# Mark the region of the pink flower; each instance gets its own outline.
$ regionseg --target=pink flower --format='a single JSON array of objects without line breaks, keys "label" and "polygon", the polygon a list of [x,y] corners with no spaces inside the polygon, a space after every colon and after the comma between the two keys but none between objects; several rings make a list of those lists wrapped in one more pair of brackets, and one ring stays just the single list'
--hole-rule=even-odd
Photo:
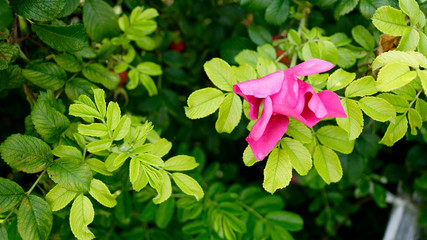
[{"label": "pink flower", "polygon": [[[247,100],[250,105],[249,118],[257,121],[253,126],[249,135],[246,139],[250,146],[257,160],[263,160],[267,154],[271,151],[287,130],[289,119],[288,117],[292,117],[309,127],[311,127],[318,123],[321,119],[329,117],[339,117],[343,118],[347,117],[345,112],[342,106],[338,95],[333,92],[326,90],[316,93],[309,84],[297,78],[299,76],[305,76],[327,71],[335,66],[331,63],[318,59],[312,59],[285,70],[279,70],[261,78],[239,83],[233,86],[234,92]],[[259,113],[259,109],[263,102],[264,106],[261,116],[258,119]]]}]

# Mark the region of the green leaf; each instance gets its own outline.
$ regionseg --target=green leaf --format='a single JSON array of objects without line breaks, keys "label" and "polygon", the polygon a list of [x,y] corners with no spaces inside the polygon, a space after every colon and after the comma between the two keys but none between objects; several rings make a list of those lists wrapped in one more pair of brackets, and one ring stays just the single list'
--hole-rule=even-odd
[{"label": "green leaf", "polygon": [[306,61],[313,58],[320,58],[320,54],[318,46],[315,42],[308,42],[304,44],[302,50],[303,59]]},{"label": "green leaf", "polygon": [[[6,229],[4,225],[1,225],[0,228],[0,238],[4,240],[8,240],[9,239],[7,230]],[[0,17],[4,17],[2,16],[0,15]]]},{"label": "green leaf", "polygon": [[325,126],[316,131],[316,135],[318,139],[321,143],[334,150],[341,152],[345,154],[350,154],[353,150],[355,141],[353,140],[349,140],[347,132],[343,129],[339,127],[335,126]]},{"label": "green leaf", "polygon": [[245,166],[249,167],[253,165],[258,162],[255,157],[252,150],[249,145],[245,148],[245,149],[243,153],[243,159]]},{"label": "green leaf", "polygon": [[112,173],[108,171],[106,167],[104,162],[98,159],[94,158],[90,158],[86,160],[87,165],[91,168],[91,170],[99,173],[106,176],[112,176]]},{"label": "green leaf", "polygon": [[427,102],[421,99],[417,99],[416,103],[415,108],[419,113],[422,118],[423,121],[427,121]]},{"label": "green leaf", "polygon": [[421,129],[423,121],[422,122],[422,118],[419,112],[416,110],[412,108],[410,108],[408,114],[408,119],[411,130],[411,134],[416,136],[417,132],[416,128]]},{"label": "green leaf", "polygon": [[332,63],[335,64],[337,63],[339,59],[338,50],[336,47],[332,42],[324,40],[320,40],[318,43],[318,46],[320,55],[320,59],[322,59]]},{"label": "green leaf", "polygon": [[377,93],[376,84],[375,79],[371,76],[365,76],[350,83],[346,89],[345,90],[345,96],[348,97],[361,97],[374,94]]},{"label": "green leaf", "polygon": [[195,158],[190,156],[184,155],[179,155],[170,158],[166,161],[163,168],[166,170],[171,171],[187,171],[192,170],[198,166],[199,165],[195,160]]},{"label": "green leaf", "polygon": [[311,155],[307,148],[300,142],[292,139],[290,138],[285,138],[281,140],[281,148],[286,152],[287,156],[291,161],[292,166],[298,173],[299,174],[303,176],[307,174],[308,172],[312,167],[312,162]]},{"label": "green leaf", "polygon": [[28,173],[36,173],[41,171],[45,169],[47,165],[53,158],[50,147],[46,143],[39,139],[34,137],[18,134],[13,134],[6,139],[0,146],[0,151],[2,159],[12,168]]},{"label": "green leaf", "polygon": [[156,85],[153,80],[149,75],[145,74],[139,74],[138,76],[139,80],[143,85],[146,89],[150,97],[151,96],[155,95],[158,93]]},{"label": "green leaf", "polygon": [[218,133],[231,133],[238,124],[240,120],[242,113],[242,101],[238,95],[233,93],[229,93],[224,99],[220,106],[219,111],[218,119],[216,122],[215,126]]},{"label": "green leaf", "polygon": [[358,1],[352,0],[340,0],[334,10],[334,17],[337,19],[339,19],[339,17],[344,15],[352,11],[357,5]]},{"label": "green leaf", "polygon": [[351,73],[344,70],[340,68],[340,69],[337,70],[330,75],[327,82],[327,88],[332,91],[336,91],[345,87],[356,78],[356,73]]},{"label": "green leaf", "polygon": [[418,52],[405,52],[399,51],[393,50],[395,51],[390,51],[383,53],[376,58],[372,64],[372,68],[374,72],[375,71],[379,68],[384,66],[389,63],[399,63],[403,65],[409,66],[413,68],[419,68],[420,66],[426,68],[427,66],[427,58],[422,54]]},{"label": "green leaf", "polygon": [[232,68],[234,71],[236,78],[237,81],[239,82],[243,82],[249,80],[251,80],[257,78],[257,74],[255,70],[251,65],[245,63],[237,67],[236,66],[232,66]]},{"label": "green leaf", "polygon": [[76,148],[76,147],[64,145],[57,145],[52,151],[53,154],[58,157],[67,158],[73,158],[78,160],[82,160],[84,159],[82,154],[79,149]]},{"label": "green leaf", "polygon": [[11,7],[12,5],[13,10],[23,17],[38,21],[49,21],[55,19],[59,15],[66,4],[66,1],[60,0],[39,1],[37,0],[22,0],[18,1],[10,1]]},{"label": "green leaf", "polygon": [[252,25],[248,27],[248,31],[249,37],[252,41],[258,45],[262,45],[266,43],[270,43],[272,41],[272,37],[270,33],[267,29],[260,25]]},{"label": "green leaf", "polygon": [[58,211],[62,209],[68,205],[75,197],[77,194],[77,192],[68,190],[58,185],[55,185],[46,195],[46,199],[50,206],[53,212],[54,211]]},{"label": "green leaf", "polygon": [[277,67],[274,61],[268,59],[262,56],[261,55],[258,59],[256,69],[259,77],[263,77],[267,75],[276,71],[277,71]]},{"label": "green leaf", "polygon": [[90,184],[89,194],[100,203],[105,206],[110,208],[114,207],[117,203],[116,199],[116,196],[112,195],[109,190],[107,186],[101,181],[97,179],[92,179],[91,183]]},{"label": "green leaf", "polygon": [[392,105],[384,99],[383,98],[373,97],[365,97],[361,99],[360,99],[358,103],[358,104],[365,114],[366,114],[373,119],[377,121],[384,122],[389,120],[395,117],[396,115],[396,111]]},{"label": "green leaf", "polygon": [[131,126],[131,120],[127,115],[123,115],[120,120],[119,123],[113,133],[112,138],[113,139],[117,141],[122,139],[129,133]]},{"label": "green leaf", "polygon": [[397,116],[394,120],[395,121],[391,121],[383,137],[379,143],[381,143],[387,146],[392,146],[399,140],[404,137],[407,131],[408,123],[407,119],[405,114]]},{"label": "green leaf", "polygon": [[70,15],[78,8],[80,1],[81,0],[70,0],[66,1],[66,4],[59,15],[58,14],[57,18],[61,18],[66,17]]},{"label": "green leaf", "polygon": [[257,47],[257,51],[259,54],[261,56],[268,60],[275,61],[276,59],[276,51],[274,47],[270,44],[265,44],[261,46],[259,46]]},{"label": "green leaf", "polygon": [[43,63],[37,64],[29,68],[22,70],[22,73],[25,78],[34,84],[42,88],[46,89],[50,89],[55,91],[58,90],[64,86],[67,77],[65,71],[57,65],[53,63],[49,62],[45,62]]},{"label": "green leaf", "polygon": [[162,74],[161,66],[155,63],[151,62],[142,62],[137,65],[136,69],[141,73],[152,76],[158,76]]},{"label": "green leaf", "polygon": [[375,40],[371,33],[363,26],[361,25],[357,25],[356,27],[352,28],[351,34],[352,34],[354,40],[361,46],[366,50],[370,51],[371,50],[375,47]]},{"label": "green leaf", "polygon": [[421,82],[424,92],[425,95],[427,95],[427,70],[421,70],[417,69],[417,74]]},{"label": "green leaf", "polygon": [[404,13],[410,17],[412,25],[414,26],[414,25],[418,24],[418,23],[420,19],[420,10],[418,4],[416,0],[400,0],[399,3],[399,7]]},{"label": "green leaf", "polygon": [[21,203],[17,216],[18,220],[18,225],[17,225],[20,236],[24,239],[40,240],[47,239],[52,228],[53,218],[52,213],[48,204],[45,200],[37,196],[30,195],[27,197],[25,197]]},{"label": "green leaf", "polygon": [[0,178],[0,213],[2,213],[8,211],[18,204],[24,196],[24,191],[19,184],[18,184],[11,180],[4,178]]},{"label": "green leaf", "polygon": [[12,65],[7,68],[8,77],[9,79],[8,84],[8,88],[11,89],[21,88],[24,84],[26,81],[22,74],[22,70],[19,66],[15,65]]},{"label": "green leaf", "polygon": [[364,124],[362,111],[361,110],[357,104],[357,102],[351,99],[342,99],[341,102],[345,111],[347,115],[347,118],[337,118],[336,121],[339,127],[340,127],[345,130],[348,134],[348,139],[351,140],[356,139],[361,133],[363,129],[363,124]]},{"label": "green leaf", "polygon": [[106,115],[107,119],[106,124],[107,124],[107,128],[111,131],[115,129],[116,129],[120,122],[121,116],[121,111],[119,106],[118,103],[112,101],[108,103],[107,111]]},{"label": "green leaf", "polygon": [[281,227],[287,230],[292,231],[300,231],[303,227],[303,219],[298,214],[286,211],[272,211],[274,212],[270,212],[264,217],[268,220],[267,221],[273,224]]},{"label": "green leaf", "polygon": [[89,190],[90,183],[92,179],[92,174],[91,170],[88,165],[84,162],[71,158],[57,158],[53,163],[48,169],[48,173],[50,178],[56,183],[62,187],[68,190],[75,191],[81,191],[85,192]]},{"label": "green leaf", "polygon": [[418,51],[423,54],[423,55],[427,57],[427,37],[425,33],[421,32],[419,33],[420,35],[420,39],[418,47]]},{"label": "green leaf", "polygon": [[196,180],[185,174],[179,173],[174,173],[173,172],[172,177],[176,184],[185,194],[194,196],[197,200],[199,200],[203,198],[204,194],[203,190]]},{"label": "green leaf", "polygon": [[58,111],[52,106],[51,106],[49,102],[42,99],[38,99],[34,105],[31,114],[31,118],[36,130],[45,141],[49,143],[54,143],[58,141],[62,133],[67,130],[70,125],[68,118],[63,114]]},{"label": "green leaf", "polygon": [[92,94],[92,90],[93,88],[97,88],[97,86],[83,78],[74,78],[66,82],[65,88],[65,92],[67,96],[70,100],[77,100],[80,95],[90,95]]},{"label": "green leaf", "polygon": [[317,145],[313,155],[314,165],[317,171],[324,181],[328,184],[332,182],[338,182],[342,177],[342,169],[341,164],[338,157],[336,153],[329,148],[321,145]]},{"label": "green leaf", "polygon": [[291,180],[292,176],[292,165],[291,160],[289,154],[283,149],[274,148],[270,154],[268,158],[266,166],[264,170],[264,175],[263,188],[268,192],[272,194],[278,189],[284,188],[284,187],[288,186]]},{"label": "green leaf", "polygon": [[116,170],[117,169],[121,166],[122,166],[126,159],[129,158],[129,154],[125,152],[121,153],[111,153],[107,158],[105,162],[105,167],[106,165],[107,170],[111,172]]},{"label": "green leaf", "polygon": [[155,221],[156,224],[159,228],[164,229],[166,228],[172,219],[173,215],[174,215],[175,205],[175,200],[174,198],[170,198],[164,202],[160,204],[156,212]]},{"label": "green leaf", "polygon": [[14,62],[16,58],[19,54],[19,49],[15,46],[11,44],[4,42],[0,42],[0,70],[3,70],[8,68],[10,63]]},{"label": "green leaf", "polygon": [[59,51],[75,52],[80,50],[84,47],[88,45],[88,41],[85,33],[83,24],[77,24],[65,26],[58,26],[42,24],[32,23],[32,29],[42,41],[52,48]]},{"label": "green leaf", "polygon": [[129,178],[133,188],[135,191],[139,191],[147,185],[148,181],[148,176],[146,172],[142,166],[139,159],[137,158],[131,158],[130,162],[129,171]]},{"label": "green leaf", "polygon": [[114,11],[112,7],[102,0],[86,0],[83,9],[83,22],[86,29],[87,33],[91,38],[97,42],[101,42],[105,38],[110,38],[116,36],[120,34],[120,30],[118,24],[118,18]]},{"label": "green leaf", "polygon": [[400,39],[398,47],[397,46],[396,50],[403,51],[411,51],[415,50],[419,43],[420,37],[418,31],[412,28],[407,28],[409,29],[406,29],[401,39]]},{"label": "green leaf", "polygon": [[271,233],[271,239],[274,240],[294,240],[294,239],[290,233],[285,229],[281,227],[274,225],[273,224],[273,229],[272,227],[270,231]]},{"label": "green leaf", "polygon": [[286,134],[303,143],[311,143],[312,141],[313,136],[311,130],[305,125],[297,120],[293,119],[294,118],[289,118],[289,122],[288,127]]},{"label": "green leaf", "polygon": [[82,74],[89,80],[95,83],[99,83],[106,87],[108,89],[113,90],[111,89],[116,89],[120,81],[120,77],[114,73],[110,71],[100,64],[96,63],[92,63],[83,68]]},{"label": "green leaf", "polygon": [[88,125],[82,124],[81,123],[78,127],[78,130],[80,134],[88,136],[101,137],[108,135],[108,130],[107,126],[101,123],[94,123],[90,124],[86,124]]},{"label": "green leaf", "polygon": [[54,55],[54,59],[57,64],[62,68],[69,72],[74,72],[72,73],[80,72],[82,69],[82,63],[73,55],[65,53],[57,55]]},{"label": "green leaf", "polygon": [[376,96],[384,99],[393,105],[397,113],[402,113],[406,112],[409,107],[409,105],[408,101],[404,98],[398,95],[389,93],[383,93]]},{"label": "green leaf", "polygon": [[[73,116],[85,118],[96,118],[101,120],[103,118],[99,115],[101,114],[95,109],[95,106],[90,106],[85,104],[71,104],[69,110],[69,114]],[[81,97],[86,95],[82,95],[78,98],[81,99],[83,98]],[[91,103],[94,105],[93,102]]]},{"label": "green leaf", "polygon": [[152,145],[152,149],[150,152],[151,154],[156,156],[161,157],[165,156],[171,149],[173,144],[166,139],[162,138],[163,139],[158,140]]},{"label": "green leaf", "polygon": [[355,51],[353,51],[350,49],[346,47],[339,47],[338,50],[339,59],[338,60],[337,65],[342,68],[346,68],[346,69],[351,67],[356,63],[356,59],[357,55],[356,56]]},{"label": "green leaf", "polygon": [[89,230],[88,225],[93,222],[94,216],[94,211],[93,206],[91,202],[87,197],[80,193],[75,199],[71,207],[69,220],[71,229],[75,237],[79,239],[91,239],[95,238],[94,234]]},{"label": "green leaf", "polygon": [[86,145],[88,151],[92,153],[94,153],[102,151],[108,149],[112,144],[112,140],[110,139],[101,139],[103,140],[98,140],[90,143]]},{"label": "green leaf", "polygon": [[205,117],[215,112],[219,108],[221,103],[222,103],[224,98],[224,94],[220,90],[213,88],[205,88],[194,91],[188,98],[187,101],[188,107],[185,107],[185,113],[188,118],[192,119],[196,119]]},{"label": "green leaf", "polygon": [[284,23],[288,17],[289,13],[289,6],[290,8],[289,0],[272,0],[268,6],[265,13],[265,20],[269,23],[275,25],[280,25]]},{"label": "green leaf", "polygon": [[[6,28],[11,24],[13,20],[12,13],[11,9],[8,4],[7,1],[3,0],[1,0],[0,3],[0,10],[0,28]],[[7,233],[6,236],[7,238]],[[1,232],[1,228],[0,231]],[[0,235],[1,237],[1,234]]]},{"label": "green leaf", "polygon": [[379,71],[376,86],[378,90],[384,92],[394,90],[404,86],[409,83],[416,78],[417,74],[415,71],[411,71],[409,67],[405,65],[398,63],[390,63],[386,65]]},{"label": "green leaf", "polygon": [[[171,196],[172,190],[171,182],[170,178],[168,174],[169,173],[162,169],[159,171],[161,178],[158,180],[160,180],[155,187],[156,190],[158,194],[153,200],[154,203],[157,204],[163,203],[165,201]],[[195,180],[186,175],[184,176],[186,176],[194,181],[196,181]],[[181,190],[183,189],[180,186]],[[201,189],[200,185],[199,188]],[[179,187],[178,183],[177,184]]]},{"label": "green leaf", "polygon": [[224,91],[233,91],[233,85],[237,83],[236,77],[233,70],[228,63],[221,59],[217,58],[213,58],[205,63],[203,67],[208,77],[212,82],[215,86]]},{"label": "green leaf", "polygon": [[100,113],[102,118],[104,118],[106,113],[106,109],[105,94],[103,90],[101,89],[93,89],[95,103],[99,112]]},{"label": "green leaf", "polygon": [[259,55],[256,51],[246,49],[242,51],[235,56],[235,61],[240,65],[247,64],[251,66],[251,67],[255,69],[256,68]]},{"label": "green leaf", "polygon": [[394,8],[390,6],[383,6],[378,8],[372,18],[372,22],[375,26],[378,29],[382,32],[392,36],[402,36],[407,28],[409,28],[406,23],[405,19],[406,15],[400,10]]}]

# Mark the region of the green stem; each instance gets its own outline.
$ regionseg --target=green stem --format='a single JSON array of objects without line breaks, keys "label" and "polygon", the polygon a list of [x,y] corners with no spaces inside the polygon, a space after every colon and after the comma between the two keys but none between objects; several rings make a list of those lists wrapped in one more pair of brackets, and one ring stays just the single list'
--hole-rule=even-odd
[{"label": "green stem", "polygon": [[419,91],[416,96],[411,102],[412,103],[410,103],[408,108],[404,114],[406,114],[410,109],[416,101],[416,99],[417,101],[420,95],[423,91]]},{"label": "green stem", "polygon": [[237,201],[237,203],[243,207],[256,216],[256,217],[265,222],[267,222],[267,221],[262,215],[252,208],[241,201]]}]

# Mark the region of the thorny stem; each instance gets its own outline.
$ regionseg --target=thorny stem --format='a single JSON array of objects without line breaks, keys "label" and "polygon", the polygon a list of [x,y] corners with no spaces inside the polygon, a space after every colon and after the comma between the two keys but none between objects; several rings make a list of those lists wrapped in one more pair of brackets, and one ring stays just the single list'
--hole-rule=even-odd
[{"label": "thorny stem", "polygon": [[12,210],[6,217],[3,221],[1,225],[3,226],[8,219],[14,212],[22,202],[24,198],[25,197],[29,195],[37,185],[38,183],[46,172],[47,170],[46,168],[40,175],[29,190],[28,191],[24,193],[24,197],[21,199],[19,203],[15,205],[15,206]]}]

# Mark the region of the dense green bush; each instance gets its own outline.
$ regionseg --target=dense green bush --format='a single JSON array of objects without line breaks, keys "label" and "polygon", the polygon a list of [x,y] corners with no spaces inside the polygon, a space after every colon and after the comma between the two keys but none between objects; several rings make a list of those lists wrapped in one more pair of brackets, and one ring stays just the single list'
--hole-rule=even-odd
[{"label": "dense green bush", "polygon": [[[427,209],[424,205],[427,194],[427,158],[423,151],[427,141],[427,129],[423,122],[427,120],[427,30],[425,13],[427,2],[420,0],[327,0],[305,1],[273,0],[210,1],[74,0],[0,0],[0,221],[0,239],[171,239],[382,239],[391,210],[390,199],[396,196],[411,202],[418,213],[419,237],[426,237]],[[262,110],[261,119],[249,114],[250,105],[236,88],[249,80],[271,78],[276,71],[309,90],[299,101],[306,101],[304,110],[316,112],[320,105],[327,109],[341,107],[347,117],[335,115],[309,125],[301,112],[281,116],[288,126],[282,138],[274,142],[264,155],[255,157],[245,139],[252,128],[252,135],[268,111],[267,97],[257,97]],[[307,101],[324,90],[335,97],[322,98],[322,104],[311,105]],[[269,87],[257,85],[260,91]],[[268,95],[278,93],[274,88]],[[270,135],[263,133],[266,142]]]}]

